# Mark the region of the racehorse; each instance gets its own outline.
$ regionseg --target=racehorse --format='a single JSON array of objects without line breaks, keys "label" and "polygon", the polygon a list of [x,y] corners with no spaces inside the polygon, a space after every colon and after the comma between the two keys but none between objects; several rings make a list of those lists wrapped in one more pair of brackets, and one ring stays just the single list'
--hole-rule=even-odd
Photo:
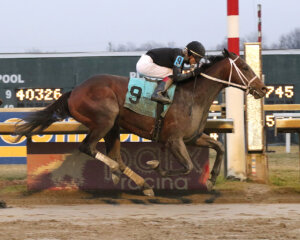
[{"label": "racehorse", "polygon": [[[129,78],[115,75],[98,75],[90,78],[69,92],[65,93],[57,100],[44,109],[34,113],[27,118],[25,123],[18,125],[16,133],[19,137],[32,135],[44,129],[56,121],[71,117],[88,127],[89,133],[80,145],[79,150],[107,164],[111,168],[113,182],[117,183],[122,173],[132,179],[143,191],[145,195],[153,196],[154,192],[144,179],[126,166],[122,160],[120,152],[120,128],[144,138],[151,139],[155,124],[155,118],[141,115],[124,107],[125,98],[128,86]],[[158,161],[148,161],[149,165],[163,176],[172,176],[189,174],[193,168],[193,164],[185,145],[213,148],[217,154],[210,176],[206,184],[210,191],[213,187],[219,174],[224,152],[221,142],[215,140],[203,132],[206,124],[210,107],[221,90],[229,85],[238,88],[251,94],[256,98],[263,98],[266,93],[266,87],[244,60],[238,56],[224,49],[223,55],[211,57],[210,62],[203,65],[203,74],[177,84],[173,101],[164,119],[159,136],[158,141],[170,150],[180,164],[182,168],[170,170],[161,168]],[[106,148],[106,156],[96,149],[97,142],[104,137]]]}]

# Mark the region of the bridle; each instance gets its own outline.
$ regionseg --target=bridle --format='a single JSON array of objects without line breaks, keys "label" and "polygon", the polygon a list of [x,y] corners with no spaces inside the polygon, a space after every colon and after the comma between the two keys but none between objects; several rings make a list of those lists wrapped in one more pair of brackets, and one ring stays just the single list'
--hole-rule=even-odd
[{"label": "bridle", "polygon": [[[228,57],[230,64],[230,72],[228,81],[222,80],[208,75],[204,73],[200,73],[202,76],[210,80],[222,83],[227,85],[230,86],[236,87],[243,90],[246,90],[246,94],[248,94],[252,88],[251,85],[251,83],[259,76],[255,75],[252,79],[248,80],[247,78],[237,66],[235,62],[236,62],[239,57],[238,55],[234,60]],[[233,69],[235,69],[239,77],[243,84],[244,85],[240,84],[232,83],[231,81],[232,77]]]}]

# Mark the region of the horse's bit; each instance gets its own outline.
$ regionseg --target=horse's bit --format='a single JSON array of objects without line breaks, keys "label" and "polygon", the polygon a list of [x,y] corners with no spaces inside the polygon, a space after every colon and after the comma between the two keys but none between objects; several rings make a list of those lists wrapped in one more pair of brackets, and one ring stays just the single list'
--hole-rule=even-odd
[{"label": "horse's bit", "polygon": [[[259,76],[255,75],[251,80],[248,80],[242,72],[237,66],[235,62],[240,57],[238,56],[233,60],[230,58],[228,58],[230,62],[230,72],[228,81],[222,80],[208,75],[204,73],[201,73],[202,76],[210,80],[226,84],[229,86],[233,86],[239,88],[243,90],[246,90],[246,94],[248,94],[251,89],[251,83]],[[231,81],[232,76],[233,68],[235,69],[240,79],[243,83],[243,85],[239,84],[233,83]]]}]

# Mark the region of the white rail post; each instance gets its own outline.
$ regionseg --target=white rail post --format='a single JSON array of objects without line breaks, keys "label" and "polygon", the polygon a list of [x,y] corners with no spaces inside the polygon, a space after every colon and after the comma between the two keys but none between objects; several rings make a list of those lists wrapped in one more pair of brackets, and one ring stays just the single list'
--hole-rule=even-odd
[{"label": "white rail post", "polygon": [[286,153],[290,153],[291,151],[291,133],[287,133],[285,134],[286,140]]},{"label": "white rail post", "polygon": [[[234,119],[234,134],[227,134],[227,177],[233,177],[242,180],[246,179],[246,171],[245,148],[245,138],[244,115],[244,92],[234,88],[230,87],[226,89],[226,117]],[[228,29],[228,50],[235,53],[235,54],[239,55],[239,0],[227,0]]]}]

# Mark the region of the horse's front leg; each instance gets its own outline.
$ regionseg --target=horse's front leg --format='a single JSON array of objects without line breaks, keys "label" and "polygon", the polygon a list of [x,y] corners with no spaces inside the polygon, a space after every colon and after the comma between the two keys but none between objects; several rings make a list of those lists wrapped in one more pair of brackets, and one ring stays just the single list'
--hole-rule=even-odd
[{"label": "horse's front leg", "polygon": [[182,168],[173,170],[169,170],[163,169],[159,166],[159,162],[156,160],[150,161],[146,163],[151,166],[154,169],[158,171],[160,175],[164,177],[171,176],[185,175],[189,174],[192,170],[193,168],[193,164],[191,160],[190,156],[186,148],[185,144],[181,138],[178,138],[174,139],[169,139],[166,145],[171,151],[173,155],[178,163],[184,167]]},{"label": "horse's front leg", "polygon": [[217,154],[216,153],[216,158],[211,172],[211,176],[209,180],[208,179],[206,184],[209,191],[212,190],[213,186],[215,185],[216,181],[217,178],[220,173],[221,166],[225,151],[224,152],[224,148],[221,142],[217,141],[210,137],[206,134],[203,133],[200,137],[195,140],[191,145],[202,147],[204,147],[211,148],[215,150]]}]

